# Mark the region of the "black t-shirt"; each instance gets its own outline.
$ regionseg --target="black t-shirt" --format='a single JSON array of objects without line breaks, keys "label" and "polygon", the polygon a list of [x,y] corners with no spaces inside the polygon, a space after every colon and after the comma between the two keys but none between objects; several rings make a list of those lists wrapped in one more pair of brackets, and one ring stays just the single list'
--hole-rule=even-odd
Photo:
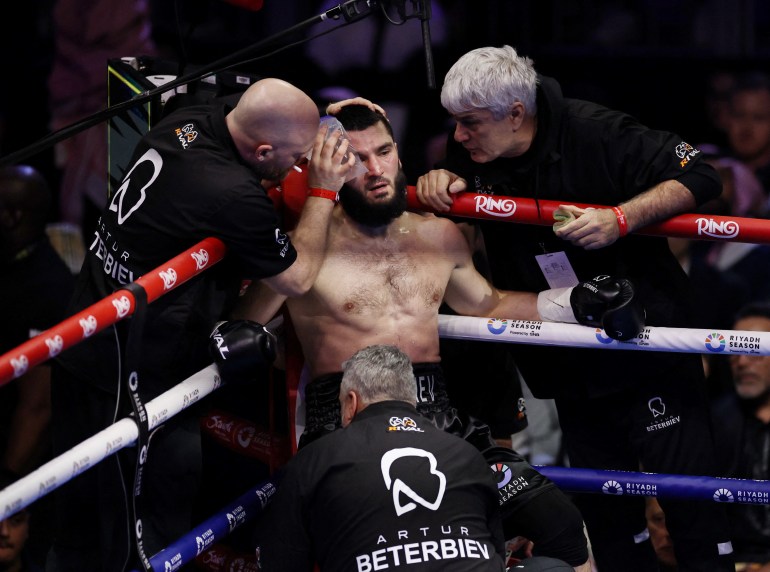
[{"label": "black t-shirt", "polygon": [[[241,159],[226,128],[225,115],[229,108],[222,104],[184,107],[160,121],[138,144],[125,177],[103,211],[89,244],[71,310],[79,311],[157,267],[209,236],[220,238],[228,248],[225,260],[149,304],[142,346],[142,367],[153,393],[168,388],[210,363],[206,349],[207,337],[214,324],[236,300],[242,279],[260,279],[281,273],[296,260],[296,252],[287,236],[280,230],[276,211],[254,171]],[[114,333],[111,329],[64,352],[59,360],[67,369],[108,390],[114,391],[119,356]],[[127,322],[117,328],[121,337]]]},{"label": "black t-shirt", "polygon": [[75,279],[70,270],[54,249],[47,238],[43,238],[20,253],[14,260],[4,262],[4,275],[0,283],[0,323],[4,324],[0,330],[0,353],[4,353],[60,322],[67,317],[66,309],[73,290]]},{"label": "black t-shirt", "polygon": [[[483,164],[473,162],[466,150],[450,138],[446,161],[441,165],[469,180],[470,190],[485,194],[555,200],[568,204],[579,203],[614,205],[630,199],[662,181],[674,178],[690,189],[699,205],[719,195],[722,186],[715,170],[701,159],[702,154],[673,133],[652,130],[638,123],[633,117],[589,102],[563,98],[557,82],[542,76],[538,91],[538,130],[531,147],[522,157],[497,159]],[[564,251],[579,280],[585,281],[603,273],[631,279],[646,310],[647,326],[691,327],[690,287],[688,279],[668,247],[666,239],[631,234],[602,249],[585,250],[555,236],[552,227],[491,221],[480,221],[493,281],[498,288],[538,292],[549,288],[535,256]],[[524,346],[510,348],[523,375],[536,397],[607,394],[668,371],[675,364],[690,361],[695,368],[699,357],[647,352]],[[581,363],[595,364],[583,378],[573,365]]]},{"label": "black t-shirt", "polygon": [[[44,237],[18,254],[15,259],[3,262],[4,274],[0,284],[0,324],[0,354],[4,354],[67,318],[66,309],[73,290],[75,279],[70,270],[53,248],[48,239]],[[0,387],[0,452],[5,446],[5,437],[17,399],[16,381]]]},{"label": "black t-shirt", "polygon": [[503,570],[503,541],[496,484],[487,464],[475,448],[460,438],[439,430],[405,402],[388,401],[372,404],[358,414],[348,427],[330,434],[306,446],[287,464],[276,493],[259,522],[258,531],[263,566],[266,570],[309,571],[316,560],[323,572],[385,569],[460,572]]}]

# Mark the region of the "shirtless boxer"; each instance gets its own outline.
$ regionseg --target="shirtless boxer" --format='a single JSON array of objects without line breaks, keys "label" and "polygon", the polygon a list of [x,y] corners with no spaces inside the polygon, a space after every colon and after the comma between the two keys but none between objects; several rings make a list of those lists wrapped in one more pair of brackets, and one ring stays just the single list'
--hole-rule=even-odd
[{"label": "shirtless boxer", "polygon": [[[312,382],[308,385],[308,403],[319,397],[329,398],[321,403],[334,418],[316,418],[311,410],[301,445],[328,429],[323,425],[339,426],[337,399],[342,362],[367,345],[395,345],[407,353],[415,365],[420,411],[434,413],[431,403],[446,400],[439,368],[438,310],[443,300],[460,315],[499,317],[522,320],[575,322],[604,327],[608,332],[620,329],[635,334],[642,328],[630,283],[607,277],[569,289],[548,290],[539,294],[496,290],[475,268],[468,242],[456,223],[432,214],[406,211],[406,183],[390,124],[384,116],[364,105],[349,104],[339,108],[336,115],[347,131],[350,141],[368,172],[344,184],[330,224],[327,254],[315,283],[306,295],[286,299],[265,288],[247,306],[255,310],[248,318],[265,324],[285,300],[302,349]],[[326,391],[315,389],[330,376],[338,378]]]},{"label": "shirtless boxer", "polygon": [[[642,317],[634,306],[631,284],[606,277],[568,289],[551,290],[538,294],[497,290],[475,270],[469,246],[460,229],[450,220],[425,213],[406,212],[405,180],[390,125],[384,116],[362,105],[346,105],[336,114],[368,172],[345,184],[339,194],[340,203],[333,211],[326,257],[312,289],[305,295],[286,299],[265,288],[248,307],[261,309],[247,317],[265,324],[285,299],[312,381],[305,387],[306,419],[300,447],[340,426],[338,398],[342,363],[358,350],[369,345],[395,345],[411,357],[418,386],[418,410],[442,428],[465,437],[482,450],[494,446],[487,426],[461,414],[449,404],[439,363],[438,309],[443,299],[458,314],[541,321],[545,319],[604,326],[607,331],[639,332]],[[528,500],[559,503],[560,520],[536,530],[516,528],[517,533],[535,541],[535,552],[559,557],[578,567],[587,560],[581,518],[568,499],[549,481],[513,453],[507,458],[494,457],[494,462],[521,463],[520,472],[531,485],[525,494],[518,495],[518,521],[535,526],[539,504]],[[564,540],[563,529],[571,529],[571,540],[559,546]]]}]

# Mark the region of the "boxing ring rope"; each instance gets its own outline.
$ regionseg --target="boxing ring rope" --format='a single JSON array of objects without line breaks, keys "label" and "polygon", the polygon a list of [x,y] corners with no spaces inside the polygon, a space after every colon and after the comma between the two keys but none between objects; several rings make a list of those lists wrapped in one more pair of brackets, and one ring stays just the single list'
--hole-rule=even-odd
[{"label": "boxing ring rope", "polygon": [[[439,335],[443,337],[517,343],[528,343],[613,349],[768,355],[769,333],[761,332],[696,330],[648,327],[632,341],[620,342],[606,337],[601,330],[581,325],[441,315],[439,319]],[[770,504],[770,482],[703,477],[556,467],[537,467],[541,472],[567,491],[617,495],[636,494],[751,504]],[[0,491],[0,519],[6,518],[62,485],[115,452],[136,442],[139,428],[131,417],[126,417]],[[133,313],[135,306],[134,296],[128,289],[121,289],[0,357],[0,385],[24,374],[28,368],[41,363]],[[218,513],[151,558],[153,569],[176,569],[210,548],[214,540],[247,522],[259,508],[263,508],[276,488],[272,482],[267,481],[237,499]],[[755,242],[770,242],[767,221],[713,216],[682,215],[641,230],[640,234],[663,234],[706,240],[740,240]],[[149,303],[222,259],[226,248],[218,239],[208,238],[135,281],[146,290]],[[450,214],[534,224],[553,224],[547,219],[560,204],[553,201],[539,201],[540,208],[526,199],[502,199],[464,192],[456,198]],[[221,383],[216,366],[212,364],[146,404],[150,429],[154,428],[215,390]],[[412,186],[409,193],[410,203],[415,200]]]},{"label": "boxing ring rope", "polygon": [[[137,424],[132,417],[125,417],[119,421],[100,431],[66,452],[45,463],[35,470],[0,491],[0,520],[5,519],[45,495],[58,488],[70,480],[118,451],[135,443],[139,433]],[[145,404],[150,431],[212,392],[222,384],[216,364],[211,364]]]},{"label": "boxing ring rope", "polygon": [[635,338],[627,341],[619,341],[608,337],[602,329],[575,324],[447,315],[441,314],[439,318],[439,336],[443,338],[498,342],[624,350],[716,354],[730,355],[735,354],[770,355],[770,332],[735,330],[711,330],[646,326]]},{"label": "boxing ring rope", "polygon": [[[191,561],[213,547],[216,541],[222,539],[241,526],[249,521],[265,507],[276,490],[275,484],[268,480],[242,495],[205,521],[150,558],[150,564],[153,570],[174,570],[178,567]],[[250,563],[243,560],[237,568],[231,565],[228,570],[235,569],[246,572]],[[215,558],[212,554],[208,558]],[[255,564],[254,570],[258,570]]]},{"label": "boxing ring rope", "polygon": [[[30,368],[47,360],[96,333],[131,315],[135,311],[136,303],[133,293],[127,289],[119,289],[110,295],[6,353],[0,356],[0,386],[24,374]],[[139,278],[133,283],[145,289],[148,304],[167,292],[174,289],[223,259],[226,250],[223,242],[217,238],[209,237]]]},{"label": "boxing ring rope", "polygon": [[770,481],[751,480],[656,473],[603,470],[554,466],[536,466],[539,472],[548,477],[561,488],[569,492],[603,494],[617,496],[630,495],[730,503],[765,505],[770,504]]},{"label": "boxing ring rope", "polygon": [[[617,496],[630,495],[759,505],[770,504],[770,483],[761,481],[635,472],[585,469],[553,466],[536,466],[539,472],[548,477],[563,490],[575,493],[590,493]],[[244,494],[205,522],[196,527],[149,559],[154,570],[170,570],[199,556],[219,538],[248,522],[265,507],[277,487],[268,480]]]},{"label": "boxing ring rope", "polygon": [[[762,244],[770,244],[770,220],[739,217],[695,214],[681,214],[634,231],[632,234],[686,238],[701,240],[744,242]],[[487,220],[491,220],[551,226],[554,222],[553,213],[562,204],[570,204],[582,208],[609,208],[603,205],[548,200],[497,196],[466,192],[454,194],[454,201],[448,212],[440,214]],[[407,186],[407,195],[409,208],[420,210],[430,210],[418,200],[414,186]]]}]

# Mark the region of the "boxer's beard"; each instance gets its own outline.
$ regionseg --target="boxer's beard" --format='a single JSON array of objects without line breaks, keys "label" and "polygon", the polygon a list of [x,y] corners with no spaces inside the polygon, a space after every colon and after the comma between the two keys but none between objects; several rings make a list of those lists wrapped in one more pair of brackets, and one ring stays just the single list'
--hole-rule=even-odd
[{"label": "boxer's beard", "polygon": [[371,203],[367,200],[365,195],[347,185],[343,186],[339,194],[340,203],[348,216],[358,223],[366,226],[375,227],[387,225],[402,214],[408,206],[406,192],[406,176],[400,168],[393,183],[396,191],[391,199],[387,202]]}]

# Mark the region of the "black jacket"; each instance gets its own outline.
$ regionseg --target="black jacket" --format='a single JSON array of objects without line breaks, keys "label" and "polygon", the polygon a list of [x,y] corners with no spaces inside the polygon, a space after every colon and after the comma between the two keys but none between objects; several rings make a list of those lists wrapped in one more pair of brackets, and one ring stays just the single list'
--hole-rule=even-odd
[{"label": "black jacket", "polygon": [[[281,273],[296,260],[296,252],[287,236],[280,231],[275,207],[260,184],[260,176],[239,156],[225,123],[228,106],[217,104],[184,107],[160,121],[139,141],[126,175],[99,218],[98,226],[93,233],[69,312],[74,314],[165,263],[210,235],[221,239],[228,249],[224,260],[149,304],[141,347],[144,388],[149,389],[148,400],[211,363],[207,350],[208,336],[214,325],[235,303],[243,279],[259,279]],[[108,391],[114,391],[122,350],[116,346],[114,333],[107,329],[59,355],[59,361],[71,372]],[[201,264],[210,264],[207,253],[198,253]],[[118,323],[118,331],[123,333],[130,321]],[[175,282],[175,274],[168,271],[168,281]]]},{"label": "black jacket", "polygon": [[[699,205],[719,195],[722,185],[715,170],[702,160],[702,154],[673,133],[651,130],[627,115],[589,102],[564,98],[556,81],[541,76],[537,94],[537,131],[532,146],[524,155],[512,159],[500,158],[485,164],[474,163],[467,152],[450,138],[446,161],[441,165],[465,178],[474,192],[560,201],[566,204],[577,203],[617,205],[666,180],[674,178],[690,189]],[[551,227],[482,220],[481,224],[494,283],[498,288],[538,292],[549,288],[534,256],[563,250],[581,282],[602,273],[631,279],[646,309],[648,326],[692,327],[688,279],[669,249],[666,238],[629,235],[599,250],[585,250],[556,237]],[[536,347],[512,348],[518,366],[537,398],[579,394],[594,396],[608,394],[617,389],[632,386],[687,362],[694,368],[698,357],[631,351]],[[589,363],[595,365],[582,378],[573,366],[566,382],[563,369],[555,366],[558,361],[567,364]]]},{"label": "black jacket", "polygon": [[479,452],[470,444],[435,427],[408,404],[394,400],[368,405],[347,428],[338,430],[304,447],[287,464],[277,492],[260,521],[258,535],[261,547],[261,563],[265,571],[310,572],[316,560],[322,572],[375,569],[374,564],[387,564],[389,569],[424,571],[503,571],[504,543],[498,506],[497,489],[492,472]]}]

